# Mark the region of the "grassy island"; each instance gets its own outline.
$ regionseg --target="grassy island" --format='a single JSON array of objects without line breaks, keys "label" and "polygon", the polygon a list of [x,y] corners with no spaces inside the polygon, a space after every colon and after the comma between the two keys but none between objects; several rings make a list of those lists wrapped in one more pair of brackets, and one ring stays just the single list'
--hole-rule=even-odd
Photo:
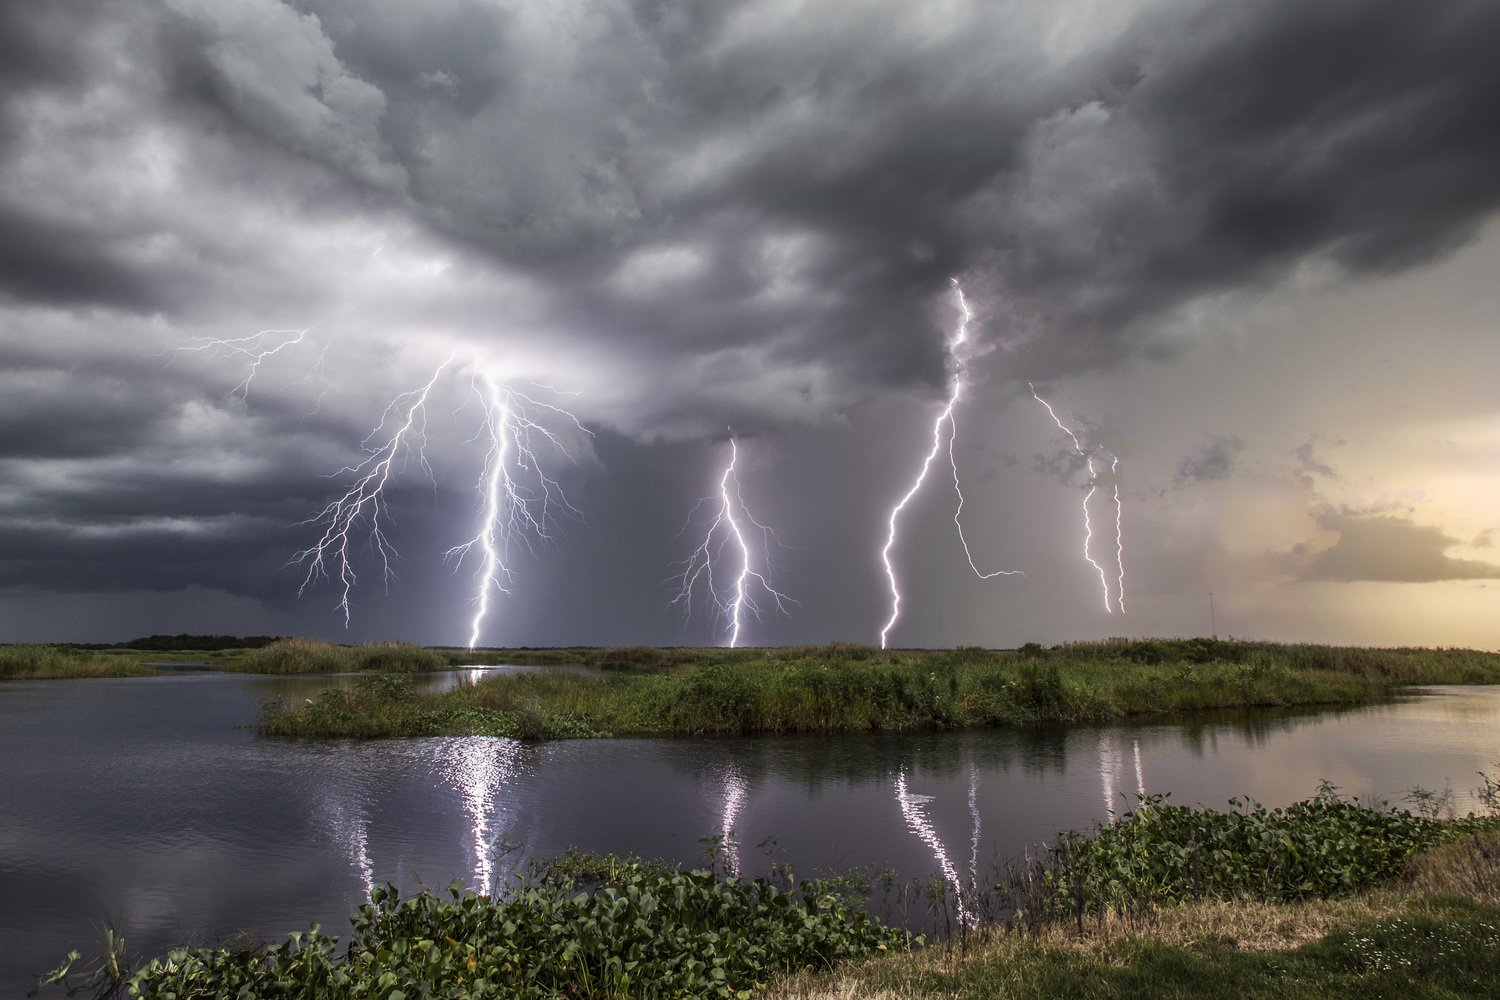
[{"label": "grassy island", "polygon": [[565,663],[591,669],[505,675],[441,694],[422,693],[400,676],[369,677],[352,690],[335,690],[296,708],[272,706],[259,722],[262,734],[287,737],[350,738],[476,734],[532,739],[644,736],[711,736],[940,730],[1038,722],[1103,722],[1123,718],[1228,708],[1357,704],[1385,697],[1404,685],[1500,682],[1500,654],[1451,649],[1373,649],[1193,639],[1083,643],[1011,650],[888,651],[846,644],[773,649],[632,649],[504,651],[508,663]]}]

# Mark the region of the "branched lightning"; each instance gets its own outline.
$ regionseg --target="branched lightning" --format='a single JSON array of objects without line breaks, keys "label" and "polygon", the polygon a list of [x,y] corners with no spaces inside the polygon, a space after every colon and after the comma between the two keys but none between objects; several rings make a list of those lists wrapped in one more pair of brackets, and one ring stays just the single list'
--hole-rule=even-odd
[{"label": "branched lightning", "polygon": [[[1101,583],[1105,611],[1112,613],[1117,610],[1124,614],[1125,572],[1123,562],[1123,511],[1117,480],[1112,484],[1115,508],[1116,554],[1118,571],[1116,592],[1113,605],[1110,583],[1105,567],[1095,559],[1092,553],[1093,528],[1089,505],[1099,488],[1099,475],[1093,450],[1084,448],[1077,434],[1062,421],[1051,404],[1040,396],[1032,384],[1027,383],[1032,395],[1047,411],[1055,424],[1069,439],[1077,455],[1084,460],[1088,476],[1088,490],[1082,501],[1082,511],[1084,527],[1083,557],[1098,573]],[[1110,472],[1112,477],[1118,472],[1119,458],[1111,454]]]},{"label": "branched lightning", "polygon": [[[765,573],[756,570],[751,549],[741,519],[758,530],[767,544],[773,536],[770,529],[754,519],[745,506],[736,470],[738,459],[737,442],[730,436],[730,457],[721,475],[717,497],[700,500],[694,512],[711,502],[717,505],[702,542],[683,563],[683,572],[676,577],[677,594],[668,605],[682,604],[690,613],[698,591],[706,592],[720,619],[727,622],[728,647],[738,646],[745,611],[760,617],[762,609],[754,598],[751,587],[758,587],[783,613],[791,599],[770,584]],[[731,545],[736,550],[739,567],[728,596],[722,596],[714,580],[715,564],[723,560],[724,547]]]},{"label": "branched lightning", "polygon": [[[350,550],[357,534],[364,533],[381,564],[383,579],[388,586],[394,575],[391,563],[396,554],[385,534],[383,524],[386,507],[385,491],[399,460],[410,453],[431,479],[433,474],[425,454],[427,400],[440,376],[453,363],[451,357],[440,365],[422,387],[400,394],[387,405],[378,424],[361,444],[368,457],[358,464],[340,471],[355,478],[351,487],[303,524],[325,524],[324,533],[314,544],[294,554],[289,563],[307,567],[298,596],[316,581],[336,577],[340,588],[337,609],[343,613],[346,626],[350,623],[350,594],[357,581]],[[386,432],[388,423],[395,428]]]},{"label": "branched lightning", "polygon": [[967,338],[968,326],[972,316],[958,279],[951,279],[957,296],[961,317],[958,329],[946,348],[953,371],[953,383],[949,398],[933,423],[931,447],[909,489],[891,510],[888,519],[888,533],[881,555],[892,598],[891,613],[880,634],[882,648],[887,648],[889,634],[899,617],[902,596],[891,555],[897,541],[897,522],[902,511],[921,489],[931,465],[942,448],[945,426],[947,430],[948,450],[955,492],[958,498],[953,520],[970,567],[982,580],[1004,575],[1025,575],[1020,570],[999,570],[986,573],[978,568],[964,534],[961,519],[964,501],[954,447],[957,433],[954,411],[961,396],[964,384],[964,367],[958,355]]},{"label": "branched lightning", "polygon": [[[479,371],[472,384],[485,416],[477,438],[486,443],[486,455],[476,488],[481,498],[481,516],[476,536],[448,550],[445,557],[457,564],[476,549],[481,554],[468,647],[478,646],[483,622],[488,613],[492,591],[509,592],[506,585],[513,576],[505,557],[510,544],[519,542],[534,550],[536,542],[550,542],[551,507],[560,506],[575,517],[579,513],[567,500],[558,483],[544,473],[537,457],[538,437],[550,447],[566,454],[562,441],[547,426],[531,416],[532,408],[546,410],[571,422],[578,430],[584,430],[574,415],[557,406],[539,402],[508,387],[489,370]],[[521,471],[529,472],[535,484],[530,491],[521,489],[516,474]]]},{"label": "branched lightning", "polygon": [[[480,555],[468,647],[477,646],[494,591],[506,592],[511,575],[506,554],[513,543],[551,542],[548,526],[557,507],[577,517],[557,482],[545,473],[537,454],[543,446],[568,455],[562,440],[535,412],[562,419],[587,434],[575,416],[557,405],[538,401],[510,387],[491,370],[472,360],[470,386],[482,412],[481,424],[469,443],[484,447],[482,470],[477,483],[479,522],[473,538],[447,550],[445,558],[459,566],[472,552]],[[304,523],[322,525],[322,535],[308,547],[295,553],[288,562],[305,568],[298,595],[322,580],[336,580],[339,610],[347,627],[351,618],[351,594],[358,580],[354,556],[365,545],[376,555],[386,587],[395,577],[393,562],[397,554],[388,536],[388,491],[394,479],[413,463],[435,484],[437,477],[427,457],[428,411],[441,380],[458,366],[456,356],[449,355],[420,387],[398,394],[386,405],[377,424],[361,444],[365,459],[338,472],[350,482],[342,493]],[[303,333],[273,341],[267,338],[279,331],[264,331],[255,337],[207,343],[184,350],[217,350],[251,358],[250,372],[235,389],[243,396],[264,359],[300,341]]]},{"label": "branched lightning", "polygon": [[176,348],[172,356],[185,352],[197,353],[202,352],[213,358],[234,358],[246,360],[249,368],[243,379],[230,390],[230,395],[239,395],[241,399],[247,398],[251,384],[263,363],[269,358],[288,348],[302,343],[309,330],[289,330],[269,329],[241,338],[200,338],[195,344]]}]

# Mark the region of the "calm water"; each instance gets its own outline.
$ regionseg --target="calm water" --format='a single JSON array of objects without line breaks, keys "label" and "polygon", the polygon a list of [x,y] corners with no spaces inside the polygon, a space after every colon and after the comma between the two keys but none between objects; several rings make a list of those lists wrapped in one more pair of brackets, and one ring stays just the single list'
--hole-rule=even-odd
[{"label": "calm water", "polygon": [[[1321,715],[1256,714],[1170,725],[992,731],[917,736],[701,741],[584,741],[526,745],[502,739],[457,738],[306,744],[265,741],[245,727],[270,698],[300,700],[341,679],[185,673],[145,679],[15,682],[0,685],[0,996],[20,995],[72,946],[88,952],[106,919],[123,934],[132,953],[155,953],[186,939],[207,944],[244,929],[274,939],[316,920],[337,933],[374,883],[441,889],[455,878],[476,889],[507,879],[529,857],[576,848],[698,861],[703,838],[732,830],[727,860],[749,875],[766,871],[771,851],[801,872],[861,865],[961,879],[1065,828],[1085,829],[1143,792],[1171,792],[1174,802],[1220,805],[1236,794],[1274,805],[1307,797],[1325,777],[1352,795],[1398,799],[1410,787],[1453,788],[1462,809],[1471,807],[1477,772],[1500,760],[1500,687],[1448,688],[1390,705]],[[476,675],[459,671],[434,683],[465,683]]]}]

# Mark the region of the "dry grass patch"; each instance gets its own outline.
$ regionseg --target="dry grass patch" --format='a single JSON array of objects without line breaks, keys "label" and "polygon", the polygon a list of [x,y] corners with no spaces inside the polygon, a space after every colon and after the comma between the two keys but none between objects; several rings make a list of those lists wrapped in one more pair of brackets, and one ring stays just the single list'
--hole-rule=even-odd
[{"label": "dry grass patch", "polygon": [[[1455,843],[1421,858],[1407,886],[1374,890],[1361,896],[1290,903],[1206,902],[1162,907],[1124,917],[1113,914],[1087,922],[1081,934],[1075,926],[1056,925],[1037,931],[986,929],[923,950],[844,966],[830,972],[799,974],[775,984],[764,995],[767,1000],[933,1000],[984,995],[988,997],[1033,996],[1030,970],[1056,956],[1069,955],[1098,967],[1119,970],[1134,966],[1147,946],[1177,948],[1207,956],[1228,951],[1247,953],[1293,952],[1352,926],[1423,915],[1433,911],[1427,893],[1473,895],[1460,887],[1470,884],[1474,856]],[[1487,901],[1496,902],[1499,873],[1491,869]],[[1488,850],[1500,845],[1500,835],[1490,835]]]}]

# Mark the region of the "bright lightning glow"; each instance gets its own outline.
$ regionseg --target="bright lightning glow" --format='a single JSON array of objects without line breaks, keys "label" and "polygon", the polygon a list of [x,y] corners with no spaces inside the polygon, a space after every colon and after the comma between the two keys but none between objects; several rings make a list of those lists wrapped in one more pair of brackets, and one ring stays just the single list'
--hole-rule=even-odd
[{"label": "bright lightning glow", "polygon": [[912,793],[909,788],[906,775],[902,770],[895,779],[895,792],[898,804],[908,828],[931,850],[944,878],[954,893],[955,906],[959,921],[966,926],[974,926],[978,920],[969,910],[963,885],[943,843],[926,811],[926,805],[934,800],[932,796]]},{"label": "bright lightning glow", "polygon": [[[506,592],[512,573],[506,560],[511,544],[521,542],[534,550],[536,542],[552,542],[548,527],[556,507],[578,517],[556,481],[543,472],[538,452],[544,447],[568,455],[562,439],[533,413],[539,411],[572,424],[580,433],[587,433],[574,415],[558,406],[538,401],[511,388],[490,369],[475,364],[470,385],[483,417],[471,442],[483,445],[484,457],[477,485],[479,521],[474,537],[447,550],[445,558],[459,566],[472,552],[480,555],[468,642],[471,649],[478,645],[494,591]],[[440,381],[456,364],[452,356],[437,366],[422,387],[399,394],[386,407],[379,422],[362,443],[367,458],[340,473],[354,478],[347,490],[307,522],[325,526],[320,538],[289,561],[306,567],[299,595],[319,580],[337,579],[339,591],[338,609],[349,625],[351,592],[358,580],[352,557],[360,542],[367,542],[379,560],[386,587],[395,576],[391,562],[397,555],[386,533],[388,489],[394,477],[413,460],[433,483],[437,481],[426,454],[428,405]]]},{"label": "bright lightning glow", "polygon": [[1134,767],[1137,783],[1137,791],[1139,796],[1143,799],[1147,795],[1143,769],[1140,743],[1138,739],[1133,741]]},{"label": "bright lightning glow", "polygon": [[[1082,501],[1082,511],[1084,526],[1083,557],[1100,576],[1104,607],[1109,614],[1118,609],[1123,615],[1125,575],[1123,560],[1123,512],[1117,480],[1113,485],[1115,510],[1116,550],[1118,572],[1117,581],[1118,589],[1113,606],[1109,579],[1104,566],[1097,561],[1092,554],[1093,530],[1089,504],[1099,490],[1099,475],[1093,450],[1084,448],[1077,434],[1062,421],[1051,404],[1040,396],[1033,385],[1027,383],[1032,395],[1046,410],[1058,428],[1069,438],[1077,455],[1083,459],[1088,473],[1088,490]],[[1119,459],[1111,454],[1110,472],[1112,477],[1117,474]]]},{"label": "bright lightning glow", "polygon": [[[468,646],[471,650],[478,645],[484,620],[488,614],[492,590],[508,594],[507,585],[513,574],[506,560],[510,545],[521,542],[534,552],[537,543],[551,543],[552,508],[560,507],[573,517],[582,516],[567,500],[558,482],[545,474],[537,454],[543,446],[567,455],[562,439],[531,413],[537,409],[565,420],[582,433],[587,433],[575,415],[553,404],[542,403],[506,386],[491,369],[482,369],[473,380],[474,391],[480,400],[484,416],[477,438],[486,444],[486,454],[477,488],[481,501],[481,518],[475,537],[449,549],[444,557],[459,565],[476,547],[481,553]],[[533,481],[529,491],[519,484],[523,472]]]},{"label": "bright lightning glow", "polygon": [[1099,766],[1103,796],[1107,814],[1112,817],[1115,815],[1115,804],[1116,796],[1115,775],[1120,762],[1111,737],[1101,735],[1099,743]]},{"label": "bright lightning glow", "polygon": [[961,519],[964,500],[954,448],[957,434],[954,410],[961,396],[964,384],[964,367],[957,354],[967,339],[968,326],[972,316],[958,279],[951,279],[957,296],[961,317],[957,331],[948,344],[947,351],[954,375],[952,388],[946,404],[934,421],[932,433],[933,442],[910,488],[892,509],[888,517],[888,533],[881,555],[892,598],[891,614],[880,633],[881,648],[887,648],[890,632],[899,618],[902,596],[891,555],[897,541],[897,522],[902,511],[921,489],[932,463],[942,448],[945,425],[948,437],[948,451],[955,493],[959,496],[953,519],[970,568],[983,580],[1003,575],[1025,575],[1019,570],[1001,570],[985,573],[978,568],[964,534]]},{"label": "bright lightning glow", "polygon": [[438,740],[433,744],[434,764],[441,778],[460,795],[464,812],[469,821],[474,868],[471,889],[487,896],[494,891],[496,854],[501,849],[501,810],[506,800],[500,793],[516,776],[520,769],[520,744],[514,740],[477,736]]},{"label": "bright lightning glow", "polygon": [[721,843],[726,874],[737,877],[740,873],[739,845],[735,832],[736,823],[748,797],[748,784],[737,768],[730,765],[724,776],[724,790],[725,796],[721,818]]},{"label": "bright lightning glow", "polygon": [[[761,609],[754,599],[751,587],[756,586],[784,613],[791,599],[771,586],[765,574],[755,569],[752,552],[741,519],[758,530],[767,544],[773,536],[769,528],[754,519],[745,506],[736,470],[738,461],[737,442],[730,436],[730,458],[721,475],[717,497],[700,500],[694,512],[707,503],[716,502],[717,508],[700,544],[683,564],[683,572],[676,577],[677,591],[669,606],[681,603],[691,612],[697,590],[705,591],[719,618],[727,623],[728,647],[738,646],[745,612],[760,617]],[[715,564],[723,559],[724,547],[732,543],[737,554],[739,567],[728,597],[722,597],[714,581]]]}]

